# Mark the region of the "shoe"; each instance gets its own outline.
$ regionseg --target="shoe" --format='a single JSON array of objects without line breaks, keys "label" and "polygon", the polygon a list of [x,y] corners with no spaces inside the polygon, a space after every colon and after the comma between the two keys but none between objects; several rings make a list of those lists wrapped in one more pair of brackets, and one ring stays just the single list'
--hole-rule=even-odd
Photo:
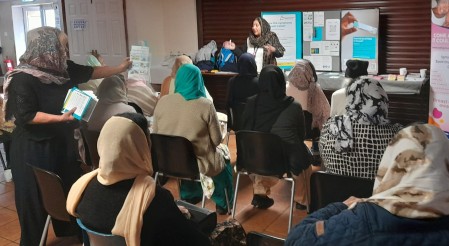
[{"label": "shoe", "polygon": [[220,215],[224,215],[228,213],[228,209],[222,207],[218,205],[216,205],[216,213]]},{"label": "shoe", "polygon": [[262,209],[266,209],[270,207],[274,204],[274,200],[265,195],[254,195],[251,203],[254,207]]},{"label": "shoe", "polygon": [[307,206],[299,203],[297,201],[295,207],[297,208],[295,209],[302,210],[307,210]]},{"label": "shoe", "polygon": [[195,197],[197,198],[183,199],[183,200],[191,204],[196,204],[200,202],[201,200],[202,202],[202,197]]}]

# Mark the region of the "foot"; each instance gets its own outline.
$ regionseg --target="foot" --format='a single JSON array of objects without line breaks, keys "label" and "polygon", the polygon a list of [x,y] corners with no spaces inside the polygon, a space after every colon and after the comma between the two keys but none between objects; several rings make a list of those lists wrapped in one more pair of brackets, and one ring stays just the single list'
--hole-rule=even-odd
[{"label": "foot", "polygon": [[216,213],[220,215],[224,215],[228,213],[228,209],[226,208],[224,208],[218,205],[216,205]]},{"label": "foot", "polygon": [[201,200],[202,202],[202,197],[195,197],[197,198],[183,199],[183,200],[191,204],[196,204],[200,202]]},{"label": "foot", "polygon": [[297,208],[295,209],[302,210],[307,210],[307,206],[299,203],[297,201],[295,207]]},{"label": "foot", "polygon": [[274,200],[265,195],[254,195],[251,203],[254,207],[262,209],[266,209],[270,207],[274,204]]}]

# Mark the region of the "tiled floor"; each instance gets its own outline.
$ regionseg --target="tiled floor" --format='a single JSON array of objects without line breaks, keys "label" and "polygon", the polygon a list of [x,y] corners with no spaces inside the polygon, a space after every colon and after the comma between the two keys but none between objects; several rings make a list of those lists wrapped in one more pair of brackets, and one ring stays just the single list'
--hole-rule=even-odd
[{"label": "tiled floor", "polygon": [[[276,236],[285,238],[287,234],[289,211],[290,184],[281,180],[273,189],[271,197],[275,200],[275,204],[267,210],[262,210],[254,208],[250,204],[252,197],[252,187],[248,177],[244,176],[241,179],[240,190],[238,200],[236,218],[243,226],[246,232],[257,231]],[[14,187],[13,182],[5,182],[3,172],[3,168],[0,168],[0,246],[5,245],[17,245],[20,241],[20,230],[14,202]],[[50,227],[47,245],[81,245],[76,238],[56,238]],[[235,135],[231,135],[229,144],[232,160],[233,164],[236,158]],[[298,224],[306,215],[306,211],[294,210],[293,224]],[[164,186],[171,191],[177,199],[178,196],[177,183],[171,180]],[[215,209],[215,204],[211,201],[206,201],[206,207],[210,209]],[[231,216],[225,215],[219,215],[217,220],[224,221]]]}]

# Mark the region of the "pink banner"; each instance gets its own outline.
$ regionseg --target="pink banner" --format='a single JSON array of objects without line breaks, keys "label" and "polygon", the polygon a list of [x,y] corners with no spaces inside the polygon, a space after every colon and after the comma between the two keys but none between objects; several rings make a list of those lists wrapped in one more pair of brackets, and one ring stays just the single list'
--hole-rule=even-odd
[{"label": "pink banner", "polygon": [[448,136],[449,130],[449,16],[448,18],[449,5],[448,1],[439,1],[439,5],[433,0],[432,3],[432,16],[431,39],[431,55],[430,78],[429,113],[429,123],[440,127]]}]

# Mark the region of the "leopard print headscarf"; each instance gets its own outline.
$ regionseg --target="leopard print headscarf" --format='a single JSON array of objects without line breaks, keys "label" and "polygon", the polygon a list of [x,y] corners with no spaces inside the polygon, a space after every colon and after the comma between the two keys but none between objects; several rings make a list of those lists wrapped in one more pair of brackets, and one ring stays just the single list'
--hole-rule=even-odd
[{"label": "leopard print headscarf", "polygon": [[449,215],[449,141],[442,130],[438,127],[426,124],[421,124],[407,127],[403,129],[392,139],[387,148],[381,161],[375,183],[372,196],[362,201],[374,203],[382,207],[391,213],[401,217],[417,219],[434,218]]}]

